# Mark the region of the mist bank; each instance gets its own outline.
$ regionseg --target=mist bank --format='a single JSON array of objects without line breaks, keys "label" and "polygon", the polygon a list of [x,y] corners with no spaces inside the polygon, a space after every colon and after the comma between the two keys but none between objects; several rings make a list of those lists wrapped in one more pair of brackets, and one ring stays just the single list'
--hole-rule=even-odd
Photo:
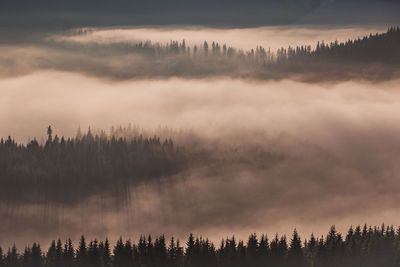
[{"label": "mist bank", "polygon": [[[142,233],[182,235],[192,232],[218,239],[235,233],[245,239],[249,232],[288,233],[295,227],[300,231],[324,233],[330,225],[335,224],[338,228],[362,222],[367,224],[398,223],[399,159],[400,146],[398,125],[400,93],[397,80],[377,83],[359,82],[313,84],[290,81],[270,82],[251,82],[242,80],[218,79],[105,82],[82,75],[58,72],[39,72],[22,77],[0,80],[1,95],[0,104],[0,136],[12,136],[24,144],[36,137],[46,143],[45,131],[50,123],[58,136],[74,137],[78,124],[83,129],[108,129],[113,125],[127,125],[131,122],[149,130],[150,134],[156,133],[160,124],[176,130],[162,136],[171,136],[176,144],[203,150],[212,160],[200,161],[194,156],[192,166],[155,180],[124,187],[123,193],[106,188],[105,194],[88,194],[72,205],[54,201],[30,203],[4,202],[0,205],[1,218],[0,233],[2,242],[14,241],[24,245],[29,240],[47,241],[56,236],[77,238],[82,232],[88,236],[117,238],[121,235],[134,237]],[[180,129],[193,138],[187,139],[176,133]],[[124,196],[122,201],[112,195]]]},{"label": "mist bank", "polygon": [[295,47],[281,48],[275,51],[261,46],[247,50],[212,41],[190,46],[184,41],[170,41],[166,44],[130,40],[110,41],[110,37],[117,35],[120,30],[102,32],[105,39],[101,39],[97,32],[90,29],[82,29],[48,37],[23,45],[14,45],[6,44],[1,48],[9,52],[0,58],[0,69],[4,78],[23,75],[42,70],[54,70],[74,72],[102,79],[118,81],[133,79],[164,79],[172,77],[191,78],[224,77],[260,80],[274,80],[291,79],[300,81],[315,82],[359,80],[381,81],[395,79],[399,73],[400,27],[392,27],[386,32],[343,42],[333,41],[326,44],[323,40],[317,43],[314,48],[310,45],[299,45]]}]

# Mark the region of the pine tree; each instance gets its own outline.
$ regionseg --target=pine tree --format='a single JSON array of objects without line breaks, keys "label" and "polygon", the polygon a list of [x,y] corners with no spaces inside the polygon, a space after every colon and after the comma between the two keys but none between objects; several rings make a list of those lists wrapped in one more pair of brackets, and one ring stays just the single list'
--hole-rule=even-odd
[{"label": "pine tree", "polygon": [[35,243],[34,242],[31,249],[32,261],[32,267],[41,267],[42,265],[42,252],[39,244]]},{"label": "pine tree", "polygon": [[82,235],[80,240],[78,248],[76,254],[76,260],[78,264],[78,266],[83,267],[87,267],[87,251],[86,242],[84,236]]},{"label": "pine tree", "polygon": [[30,247],[26,247],[22,256],[22,262],[21,262],[23,267],[28,267],[32,266],[32,255]]},{"label": "pine tree", "polygon": [[290,266],[296,267],[304,267],[305,265],[304,256],[302,248],[301,241],[296,229],[295,229],[293,233],[290,245],[288,252],[288,262]]},{"label": "pine tree", "polygon": [[62,243],[60,239],[58,239],[56,244],[55,257],[56,262],[58,267],[61,267],[63,264],[63,252]]},{"label": "pine tree", "polygon": [[316,239],[313,233],[312,233],[309,241],[307,242],[306,243],[305,247],[306,251],[305,258],[309,266],[314,266],[315,259],[317,251],[318,244]]},{"label": "pine tree", "polygon": [[205,41],[203,45],[204,50],[204,54],[207,55],[208,55],[209,47],[207,41]]},{"label": "pine tree", "polygon": [[75,256],[75,252],[72,243],[71,239],[68,239],[65,243],[64,247],[63,256],[62,255],[63,261],[65,266],[70,267],[73,265],[74,258]]},{"label": "pine tree", "polygon": [[257,258],[258,246],[258,242],[257,235],[254,233],[249,236],[247,243],[247,247],[246,254],[248,266],[256,266],[257,264],[258,259]]},{"label": "pine tree", "polygon": [[185,257],[185,267],[192,267],[193,265],[193,261],[195,250],[195,242],[193,234],[191,233],[189,236],[188,240],[186,244]]},{"label": "pine tree", "polygon": [[0,267],[3,267],[4,261],[3,251],[1,245],[0,247]]},{"label": "pine tree", "polygon": [[174,237],[171,237],[170,242],[168,248],[168,266],[171,267],[176,267],[177,265],[177,249],[175,245],[175,242]]},{"label": "pine tree", "polygon": [[90,242],[89,245],[87,253],[87,263],[89,267],[97,267],[101,266],[101,259],[99,251],[98,242],[96,239],[95,240]]},{"label": "pine tree", "polygon": [[56,252],[56,244],[54,240],[53,240],[47,252],[46,257],[46,266],[57,267]]},{"label": "pine tree", "polygon": [[282,263],[283,266],[286,262],[286,261],[288,250],[287,240],[285,235],[281,237],[278,246],[279,250],[280,260]]},{"label": "pine tree", "polygon": [[151,235],[148,235],[147,239],[146,250],[146,259],[147,265],[152,267],[154,263],[154,248]]},{"label": "pine tree", "polygon": [[123,267],[124,265],[124,244],[122,238],[122,237],[119,238],[114,248],[113,253],[114,257],[113,264],[114,267]]},{"label": "pine tree", "polygon": [[47,141],[50,145],[52,142],[52,134],[53,132],[51,126],[48,126],[47,131],[48,138]]},{"label": "pine tree", "polygon": [[260,241],[258,251],[259,265],[261,266],[265,266],[269,264],[270,253],[270,249],[268,241],[268,237],[264,235],[262,235]]},{"label": "pine tree", "polygon": [[144,236],[140,236],[138,247],[138,250],[140,259],[139,261],[141,265],[146,265],[147,261],[147,254],[146,237]]},{"label": "pine tree", "polygon": [[5,265],[8,267],[18,267],[19,264],[18,259],[19,256],[17,252],[17,248],[16,248],[15,244],[14,244],[11,249],[8,250],[5,261]]},{"label": "pine tree", "polygon": [[111,257],[110,246],[108,238],[106,238],[104,244],[102,254],[102,262],[103,262],[102,266],[105,267],[110,267],[111,261]]}]

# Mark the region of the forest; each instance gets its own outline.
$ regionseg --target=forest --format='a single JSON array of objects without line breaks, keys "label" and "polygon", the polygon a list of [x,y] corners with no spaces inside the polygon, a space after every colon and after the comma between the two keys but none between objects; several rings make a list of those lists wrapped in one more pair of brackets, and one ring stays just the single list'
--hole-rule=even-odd
[{"label": "forest", "polygon": [[137,243],[120,238],[112,248],[109,240],[99,241],[95,239],[89,242],[82,236],[75,250],[72,239],[52,241],[48,249],[42,249],[39,243],[34,243],[26,248],[20,253],[15,246],[4,251],[0,248],[0,266],[5,267],[68,267],[138,267],[142,266],[153,267],[198,267],[202,266],[215,267],[265,267],[270,266],[281,267],[348,267],[379,267],[383,266],[388,267],[400,266],[400,227],[396,231],[393,226],[370,227],[364,226],[349,227],[348,232],[344,235],[340,234],[333,225],[326,236],[316,237],[312,234],[309,238],[303,241],[295,229],[291,237],[275,235],[271,240],[265,235],[251,234],[246,242],[237,239],[233,236],[222,240],[218,246],[214,245],[209,239],[190,234],[186,242],[182,243],[172,237],[168,242],[164,234],[153,239],[150,235],[142,235]]},{"label": "forest", "polygon": [[85,133],[78,132],[75,138],[64,138],[57,135],[53,136],[50,125],[47,131],[47,140],[41,145],[35,138],[27,144],[19,144],[10,137],[0,140],[0,202],[13,200],[33,203],[51,201],[57,203],[73,203],[80,200],[84,196],[94,195],[103,193],[122,194],[127,185],[164,177],[175,173],[181,170],[185,164],[185,159],[183,151],[176,147],[171,139],[162,140],[158,137],[144,137],[140,135],[132,137],[118,137],[118,130],[108,138],[103,131],[98,134],[92,134],[90,129]]},{"label": "forest", "polygon": [[[344,61],[348,63],[371,62],[386,64],[399,64],[398,60],[400,43],[400,26],[388,28],[387,32],[373,34],[344,42],[337,41],[326,43],[322,40],[316,44],[315,49],[310,45],[305,45],[293,47],[281,48],[275,52],[262,46],[258,46],[255,48],[247,51],[213,41],[209,42],[205,41],[201,45],[188,46],[185,41],[171,41],[167,44],[155,43],[148,41],[132,43],[113,43],[109,44],[109,48],[118,48],[117,50],[124,54],[139,53],[159,59],[165,56],[178,55],[185,55],[197,61],[228,60],[239,59],[247,63],[258,64],[263,67],[271,65],[275,67],[283,63],[293,64],[297,61],[304,60],[309,63],[323,62],[327,60],[332,63],[338,63]],[[93,53],[104,48],[107,44],[88,43],[86,46],[86,52]],[[79,35],[88,35],[92,33],[92,29],[77,29],[64,32],[70,36]],[[74,44],[68,44],[72,49]]]},{"label": "forest", "polygon": [[[381,81],[394,79],[398,76],[400,57],[400,26],[388,28],[386,32],[373,34],[344,42],[335,41],[326,43],[322,40],[314,45],[308,44],[274,50],[259,45],[249,50],[234,47],[227,44],[208,40],[200,44],[194,44],[188,45],[185,40],[172,40],[166,43],[136,40],[97,41],[92,37],[96,30],[91,28],[70,29],[47,35],[36,37],[30,41],[37,48],[29,53],[11,52],[0,56],[0,67],[8,71],[3,75],[20,75],[29,73],[39,70],[53,70],[79,73],[97,78],[117,81],[133,79],[161,79],[173,77],[186,78],[228,77],[232,78],[262,80],[275,80],[290,79],[304,82],[341,81],[356,80]],[[119,64],[110,64],[116,60]],[[264,42],[268,46],[268,39]]]},{"label": "forest", "polygon": [[[108,51],[127,56],[141,56],[142,60],[135,58],[131,59],[140,65],[140,69],[136,69],[128,63],[128,68],[119,72],[117,77],[113,77],[112,73],[104,74],[116,79],[123,79],[137,77],[169,77],[173,76],[184,77],[225,76],[259,79],[278,79],[291,78],[309,81],[329,80],[366,79],[378,80],[392,78],[399,71],[400,45],[400,26],[388,28],[387,32],[372,34],[357,39],[339,43],[338,41],[327,43],[323,41],[318,42],[313,49],[311,45],[305,45],[294,47],[281,48],[276,51],[260,46],[247,51],[216,42],[205,42],[199,45],[188,46],[185,41],[171,41],[167,44],[153,43],[149,41],[133,43],[114,43],[108,44],[91,42],[86,44],[72,43],[65,43],[60,46],[67,50],[76,49],[84,50],[86,54],[97,56]],[[68,33],[74,35],[87,35],[91,33],[91,29],[78,29]]]}]

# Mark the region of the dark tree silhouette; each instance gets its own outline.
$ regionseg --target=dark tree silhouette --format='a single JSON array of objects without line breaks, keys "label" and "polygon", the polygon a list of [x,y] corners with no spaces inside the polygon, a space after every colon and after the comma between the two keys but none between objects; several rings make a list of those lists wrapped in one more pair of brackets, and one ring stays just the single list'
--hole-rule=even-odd
[{"label": "dark tree silhouette", "polygon": [[301,241],[296,229],[295,229],[293,233],[293,234],[288,252],[288,264],[291,266],[304,267],[305,263],[303,251]]},{"label": "dark tree silhouette", "polygon": [[95,134],[89,129],[87,133],[80,133],[80,137],[70,138],[64,138],[52,137],[53,131],[49,125],[47,133],[48,137],[45,145],[40,145],[35,138],[26,145],[18,144],[10,137],[6,140],[0,139],[0,202],[10,201],[35,203],[40,202],[48,202],[68,204],[73,204],[93,195],[110,194],[116,191],[114,195],[124,197],[124,193],[129,185],[155,180],[176,173],[185,168],[186,155],[184,151],[174,145],[171,139],[161,141],[159,137],[130,136],[129,138],[116,137],[117,132],[108,137],[101,134]]},{"label": "dark tree silhouette", "polygon": [[[295,229],[288,248],[286,237],[276,235],[270,243],[264,234],[259,240],[255,234],[251,234],[246,245],[241,241],[236,241],[235,237],[224,239],[218,249],[207,239],[190,234],[184,250],[172,237],[167,248],[164,235],[156,237],[154,241],[151,237],[141,236],[137,245],[129,240],[124,241],[121,237],[115,244],[112,256],[110,252],[108,239],[99,242],[95,239],[90,241],[88,247],[83,235],[76,253],[72,247],[72,242],[68,239],[63,249],[59,241],[53,241],[45,254],[41,253],[40,244],[34,243],[31,247],[27,247],[22,254],[18,254],[15,246],[9,249],[5,256],[0,248],[0,267],[7,267],[71,266],[75,267],[84,266],[146,267],[150,266],[159,267],[178,267],[193,266],[222,267],[228,266],[232,267],[263,266],[286,267],[325,267],[329,266],[338,267],[395,267],[400,266],[400,227],[396,231],[392,226],[370,227],[365,226],[350,228],[344,240],[333,225],[326,237],[315,238],[313,233],[303,246],[299,235]],[[60,249],[63,256],[58,258]]]},{"label": "dark tree silhouette", "polygon": [[[309,45],[281,48],[274,52],[261,46],[246,51],[238,49],[213,41],[207,41],[192,48],[187,46],[185,41],[171,41],[165,44],[147,42],[131,43],[122,42],[112,44],[112,48],[118,53],[125,55],[133,54],[145,58],[137,68],[141,70],[121,73],[110,71],[108,67],[102,71],[101,75],[116,79],[159,77],[169,77],[173,76],[188,77],[220,76],[241,77],[260,79],[276,79],[295,78],[309,81],[346,80],[357,78],[369,80],[395,78],[400,66],[399,60],[400,56],[400,27],[390,27],[386,32],[373,34],[360,38],[343,42],[336,41],[329,43],[321,41],[316,44],[315,48]],[[104,55],[104,50],[109,49],[111,45],[97,44],[86,44],[82,45],[69,43],[61,49],[75,49],[94,56]],[[99,76],[97,69],[91,75]],[[159,68],[163,66],[168,65],[168,68]],[[86,67],[85,72],[91,72]]]}]

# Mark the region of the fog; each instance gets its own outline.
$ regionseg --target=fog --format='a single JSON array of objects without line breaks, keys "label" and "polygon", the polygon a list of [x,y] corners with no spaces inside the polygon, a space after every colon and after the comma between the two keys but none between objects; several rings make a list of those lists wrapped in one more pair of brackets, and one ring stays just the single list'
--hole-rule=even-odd
[{"label": "fog", "polygon": [[[232,233],[243,239],[250,232],[265,232],[272,236],[277,230],[287,234],[296,226],[300,232],[308,235],[312,231],[321,235],[332,223],[342,230],[350,224],[366,223],[373,224],[398,222],[397,208],[399,184],[398,180],[400,144],[398,118],[400,112],[398,105],[400,98],[398,81],[373,84],[352,82],[336,84],[309,84],[290,81],[272,82],[255,82],[227,79],[217,79],[108,82],[79,75],[60,72],[40,72],[23,77],[6,79],[0,82],[1,94],[0,136],[12,135],[22,142],[34,136],[43,138],[47,124],[52,124],[56,133],[74,136],[77,126],[107,129],[113,125],[137,124],[146,129],[154,129],[160,125],[195,132],[205,147],[213,143],[216,162],[191,169],[157,183],[139,185],[132,188],[124,205],[96,196],[78,206],[47,205],[31,207],[3,203],[1,210],[3,214],[1,241],[8,245],[13,239],[22,245],[31,240],[39,240],[46,243],[50,238],[72,236],[76,238],[81,232],[91,236],[115,238],[120,235],[135,237],[141,233],[164,233],[184,237],[189,232],[207,235],[216,240]],[[266,153],[279,156],[272,164]]]},{"label": "fog", "polygon": [[[239,238],[246,238],[251,232],[265,233],[272,237],[276,231],[287,235],[296,227],[304,238],[312,232],[321,236],[333,223],[341,231],[358,224],[398,224],[400,138],[400,105],[400,78],[383,81],[343,79],[308,83],[288,78],[264,80],[231,78],[227,75],[204,75],[197,77],[178,76],[133,78],[123,72],[139,71],[146,59],[126,56],[112,47],[114,43],[133,42],[149,39],[163,43],[173,39],[186,39],[190,46],[206,40],[226,41],[239,48],[248,49],[260,44],[273,49],[291,44],[312,44],[317,40],[344,40],[380,30],[379,26],[373,28],[317,29],[262,28],[254,29],[219,30],[186,28],[180,29],[95,29],[83,35],[52,33],[30,42],[3,44],[0,48],[0,137],[13,136],[18,142],[25,143],[35,137],[43,142],[48,124],[52,126],[56,135],[75,136],[78,127],[109,130],[112,126],[134,124],[156,135],[159,126],[166,126],[197,138],[192,139],[178,138],[174,141],[183,146],[197,146],[211,155],[212,160],[197,164],[175,175],[153,182],[137,184],[127,188],[122,203],[111,196],[89,195],[78,204],[66,205],[59,203],[33,204],[16,204],[11,201],[0,203],[0,245],[8,246],[15,242],[20,248],[34,241],[40,241],[45,247],[51,239],[71,237],[76,240],[83,233],[89,238],[109,236],[113,241],[120,236],[137,239],[140,234],[163,234],[185,238],[189,232],[210,237],[213,241],[234,234]],[[92,43],[112,45],[109,49],[92,52],[83,48]],[[108,70],[114,75],[106,75]]]},{"label": "fog", "polygon": [[149,81],[108,82],[79,75],[59,72],[42,72],[15,78],[0,80],[1,95],[1,136],[11,135],[21,141],[25,141],[36,136],[43,136],[48,123],[53,125],[58,133],[68,136],[74,135],[79,125],[83,128],[90,126],[102,129],[108,129],[112,126],[133,123],[146,128],[153,128],[161,125],[165,125],[173,128],[198,129],[209,132],[222,129],[227,132],[232,128],[255,130],[267,130],[273,133],[290,132],[304,135],[317,130],[329,135],[331,125],[337,120],[346,126],[356,124],[362,126],[374,123],[395,127],[389,118],[396,118],[398,110],[397,105],[399,97],[396,80],[374,84],[368,83],[347,82],[333,85],[300,83],[288,80],[280,82],[255,82],[230,79],[202,79],[198,80],[176,79]]},{"label": "fog", "polygon": [[[333,65],[328,62],[315,66],[311,64],[309,70],[302,66],[270,66],[276,61],[278,49],[299,46],[310,46],[313,50],[319,42],[331,43],[336,40],[342,42],[367,36],[371,33],[384,32],[387,26],[377,26],[371,27],[350,26],[342,28],[331,26],[296,26],[292,27],[284,26],[237,29],[216,29],[200,27],[118,28],[92,28],[63,31],[35,32],[28,33],[21,31],[14,35],[7,31],[2,31],[6,37],[0,47],[0,77],[6,78],[24,75],[40,71],[54,70],[82,74],[106,80],[122,81],[134,79],[151,80],[177,77],[182,78],[202,78],[219,77],[244,78],[262,80],[277,80],[287,78],[303,81],[346,81],[351,79],[372,80],[382,80],[391,79],[398,74],[400,68],[385,64],[360,64],[360,62],[346,63],[342,59],[338,59],[341,66]],[[265,49],[264,54],[258,54],[254,57],[248,55],[252,49],[256,50],[261,46]],[[211,51],[213,42],[219,43],[219,52]],[[234,52],[230,54],[221,51],[224,44]],[[204,52],[203,45],[204,41],[208,42],[210,53]],[[180,43],[170,47],[172,40]]]},{"label": "fog", "polygon": [[366,26],[354,25],[343,26],[339,27],[331,25],[293,25],[289,26],[275,26],[251,28],[241,28],[225,29],[198,27],[189,26],[183,27],[163,26],[165,27],[150,27],[146,28],[140,27],[110,28],[86,28],[90,31],[86,34],[78,34],[68,35],[58,34],[48,37],[48,39],[63,42],[67,41],[71,42],[86,43],[94,42],[104,44],[125,42],[132,43],[149,40],[153,42],[168,43],[172,40],[185,40],[187,44],[192,46],[202,44],[205,40],[211,43],[214,41],[222,44],[226,43],[234,47],[249,50],[258,45],[275,50],[284,47],[310,44],[314,46],[319,41],[323,40],[328,43],[337,40],[341,42],[368,35],[372,32],[381,32],[386,30],[387,26],[383,25]]}]

